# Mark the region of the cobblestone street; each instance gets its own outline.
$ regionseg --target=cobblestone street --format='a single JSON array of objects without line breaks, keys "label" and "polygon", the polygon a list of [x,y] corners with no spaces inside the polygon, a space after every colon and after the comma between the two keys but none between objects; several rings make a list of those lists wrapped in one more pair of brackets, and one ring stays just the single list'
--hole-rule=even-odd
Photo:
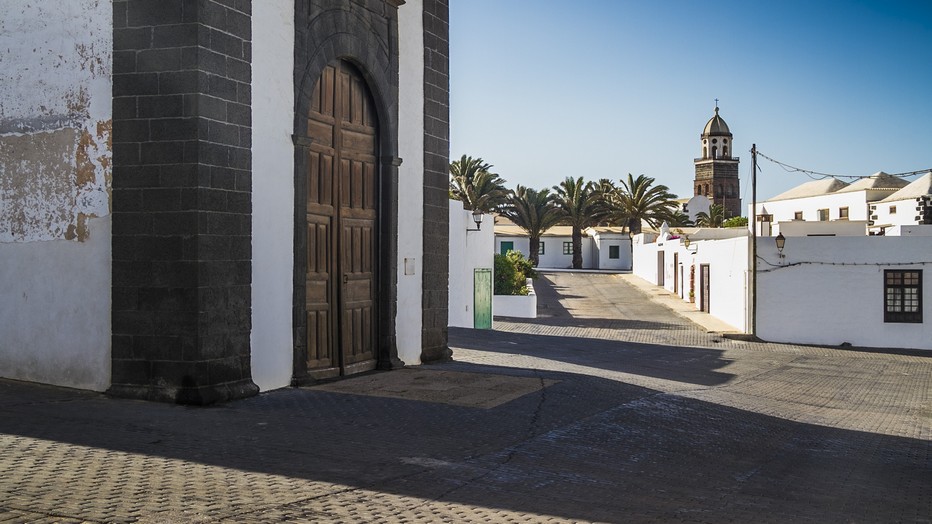
[{"label": "cobblestone street", "polygon": [[620,274],[548,273],[537,281],[540,318],[533,320],[497,318],[491,332],[450,328],[454,362],[372,374],[301,389],[285,389],[214,407],[198,408],[114,399],[93,393],[0,380],[0,522],[853,522],[932,522],[932,354],[910,351],[861,350],[759,343],[722,338],[660,305]]}]

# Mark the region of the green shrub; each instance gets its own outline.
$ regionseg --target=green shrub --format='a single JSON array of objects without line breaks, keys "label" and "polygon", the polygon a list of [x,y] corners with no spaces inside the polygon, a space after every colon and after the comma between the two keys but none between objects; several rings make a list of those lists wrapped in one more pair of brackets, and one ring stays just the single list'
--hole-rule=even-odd
[{"label": "green shrub", "polygon": [[522,253],[515,251],[508,251],[506,255],[494,254],[494,295],[527,295],[529,290],[526,284],[526,278],[536,278],[537,274],[531,262],[524,257]]},{"label": "green shrub", "polygon": [[733,217],[725,220],[722,226],[726,228],[735,227],[747,227],[748,223],[748,217]]}]

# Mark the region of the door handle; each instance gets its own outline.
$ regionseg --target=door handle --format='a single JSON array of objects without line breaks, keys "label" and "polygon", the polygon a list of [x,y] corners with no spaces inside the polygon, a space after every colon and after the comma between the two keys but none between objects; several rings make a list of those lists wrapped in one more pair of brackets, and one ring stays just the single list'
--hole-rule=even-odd
[{"label": "door handle", "polygon": [[342,279],[344,284],[347,284],[348,282],[348,275],[344,274]]}]

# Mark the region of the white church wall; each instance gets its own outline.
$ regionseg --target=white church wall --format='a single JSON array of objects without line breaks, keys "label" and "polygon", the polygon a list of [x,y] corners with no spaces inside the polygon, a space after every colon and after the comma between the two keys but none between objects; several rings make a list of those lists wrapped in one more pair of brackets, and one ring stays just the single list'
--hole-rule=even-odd
[{"label": "white church wall", "polygon": [[293,371],[293,345],[292,322],[294,245],[294,149],[291,137],[294,124],[294,93],[293,88],[294,50],[294,0],[265,0],[254,5],[252,16],[253,49],[252,100],[253,238],[251,363],[253,380],[263,391],[290,385]]},{"label": "white church wall", "polygon": [[[856,346],[932,349],[932,251],[932,244],[923,238],[897,237],[800,237],[788,239],[783,252],[787,257],[781,262],[771,238],[761,238],[758,247],[758,255],[764,259],[758,263],[758,335],[764,339],[778,342],[835,345],[847,342]],[[884,323],[884,269],[923,269],[923,323]]]},{"label": "white church wall", "polygon": [[[419,364],[421,355],[423,230],[425,219],[423,209],[423,191],[403,188],[422,188],[424,172],[424,89],[423,0],[410,0],[399,8],[399,156],[403,159],[399,171],[398,214],[398,236],[396,338],[399,358],[407,364]],[[426,227],[434,227],[429,222]]]},{"label": "white church wall", "polygon": [[450,218],[449,225],[449,274],[448,325],[454,327],[465,327],[472,328],[474,324],[474,271],[478,268],[493,269],[496,240],[492,228],[486,228],[479,231],[466,231],[475,228],[471,212],[463,210],[462,202],[451,199],[449,211]]},{"label": "white church wall", "polygon": [[67,2],[23,2],[15,0],[0,0],[3,29],[0,33],[0,60],[4,71],[0,78],[0,286],[3,306],[0,312],[0,372],[4,377],[100,391],[110,386],[111,233],[112,15],[111,3],[94,0],[75,0]]}]

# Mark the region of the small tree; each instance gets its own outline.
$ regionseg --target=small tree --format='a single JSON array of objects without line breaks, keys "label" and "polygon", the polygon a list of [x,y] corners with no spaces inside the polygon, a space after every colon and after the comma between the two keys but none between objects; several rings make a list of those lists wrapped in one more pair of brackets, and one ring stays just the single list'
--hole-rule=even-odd
[{"label": "small tree", "polygon": [[530,261],[525,258],[521,252],[515,251],[508,251],[506,255],[494,254],[494,295],[527,295],[529,290],[526,284],[526,278],[536,278],[537,274]]},{"label": "small tree", "polygon": [[726,228],[739,227],[747,227],[748,223],[748,217],[733,217],[725,220],[722,226]]}]

